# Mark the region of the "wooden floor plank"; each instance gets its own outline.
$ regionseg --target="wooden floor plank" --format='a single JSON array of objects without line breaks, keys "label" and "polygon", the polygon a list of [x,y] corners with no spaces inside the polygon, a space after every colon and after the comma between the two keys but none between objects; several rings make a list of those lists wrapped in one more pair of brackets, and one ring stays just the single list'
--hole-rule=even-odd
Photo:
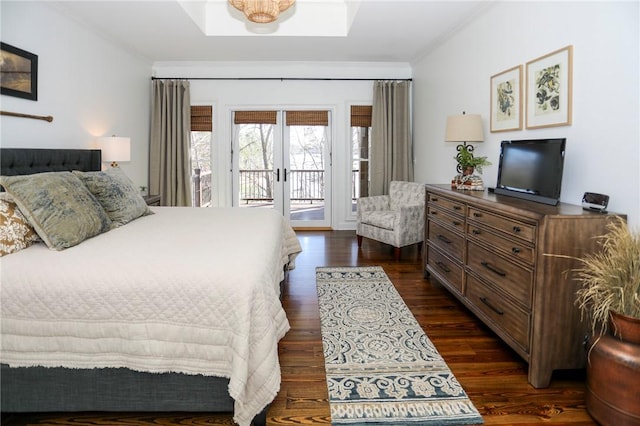
[{"label": "wooden floor plank", "polygon": [[[585,371],[558,372],[554,374],[550,388],[537,390],[527,383],[527,364],[441,286],[424,278],[421,269],[421,256],[415,247],[405,248],[399,261],[395,261],[393,248],[367,239],[359,250],[353,231],[299,231],[298,235],[304,250],[296,260],[296,268],[288,276],[283,297],[283,304],[292,327],[279,345],[282,374],[281,389],[269,410],[268,425],[298,425],[331,424],[323,358],[314,270],[318,266],[382,266],[425,331],[458,379],[482,415],[486,425],[516,425],[521,426],[547,424],[580,425],[596,425],[584,408]],[[233,425],[230,415],[210,414],[152,413],[146,414],[114,413],[98,414],[3,416],[1,424],[9,426],[32,424],[69,425],[224,425]]]}]

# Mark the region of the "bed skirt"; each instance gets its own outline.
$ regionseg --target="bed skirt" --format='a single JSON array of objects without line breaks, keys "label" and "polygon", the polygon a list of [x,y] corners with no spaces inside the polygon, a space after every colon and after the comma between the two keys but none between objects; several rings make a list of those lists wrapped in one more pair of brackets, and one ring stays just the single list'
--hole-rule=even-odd
[{"label": "bed skirt", "polygon": [[[229,379],[218,377],[185,375],[178,373],[163,373],[159,374],[138,372],[123,368],[101,369],[75,369],[38,367],[22,368],[11,368],[5,364],[1,364],[1,397],[0,404],[3,412],[10,413],[43,412],[218,412],[233,412],[234,402],[228,392]],[[267,407],[254,420],[253,425],[266,424]]]}]

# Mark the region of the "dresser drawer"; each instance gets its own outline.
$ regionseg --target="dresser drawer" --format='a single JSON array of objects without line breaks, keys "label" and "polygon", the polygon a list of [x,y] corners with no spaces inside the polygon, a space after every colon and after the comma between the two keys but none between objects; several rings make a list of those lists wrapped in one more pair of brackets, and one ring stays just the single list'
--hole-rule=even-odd
[{"label": "dresser drawer", "polygon": [[465,231],[464,226],[464,216],[458,216],[452,215],[450,210],[446,210],[442,209],[437,206],[433,206],[429,205],[427,209],[428,218],[431,220],[437,220],[442,223],[455,229],[462,233],[466,232]]},{"label": "dresser drawer", "polygon": [[531,269],[519,266],[479,246],[471,241],[467,242],[467,266],[478,275],[493,283],[499,288],[519,302],[526,308],[530,310],[533,281],[533,273]]},{"label": "dresser drawer", "polygon": [[521,260],[532,265],[534,262],[534,249],[526,243],[515,239],[511,239],[490,231],[483,227],[473,224],[467,224],[467,231],[469,238],[476,239],[497,249],[504,251],[505,255],[512,258]]},{"label": "dresser drawer", "polygon": [[427,264],[432,273],[442,276],[450,286],[454,287],[461,295],[463,291],[462,286],[463,276],[462,267],[443,255],[437,250],[430,246],[427,246],[427,256],[428,262]]},{"label": "dresser drawer", "polygon": [[473,305],[487,317],[490,318],[492,323],[511,337],[525,352],[529,353],[529,329],[530,315],[513,304],[508,301],[498,293],[473,276],[467,275],[467,281],[466,296]]},{"label": "dresser drawer", "polygon": [[448,210],[451,214],[457,215],[466,216],[466,206],[463,202],[459,202],[451,199],[430,193],[428,196],[428,205],[439,208],[441,210]]},{"label": "dresser drawer", "polygon": [[443,251],[447,253],[452,257],[461,262],[463,261],[464,247],[464,236],[456,233],[441,225],[437,222],[433,220],[429,220],[428,225],[428,239],[431,245],[437,246]]},{"label": "dresser drawer", "polygon": [[473,207],[469,207],[467,217],[471,220],[481,224],[483,224],[511,235],[533,243],[535,242],[535,225],[527,224],[516,220],[501,216],[496,215]]}]

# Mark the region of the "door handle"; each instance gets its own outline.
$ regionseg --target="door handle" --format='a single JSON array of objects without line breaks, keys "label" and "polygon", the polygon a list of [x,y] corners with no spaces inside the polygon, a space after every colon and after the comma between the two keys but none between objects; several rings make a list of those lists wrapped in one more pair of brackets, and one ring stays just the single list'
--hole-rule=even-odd
[{"label": "door handle", "polygon": [[279,182],[280,180],[280,169],[278,168],[275,173],[276,175],[276,182]]},{"label": "door handle", "polygon": [[288,173],[286,168],[284,168],[284,174],[283,172],[284,182],[287,182],[287,175]]}]

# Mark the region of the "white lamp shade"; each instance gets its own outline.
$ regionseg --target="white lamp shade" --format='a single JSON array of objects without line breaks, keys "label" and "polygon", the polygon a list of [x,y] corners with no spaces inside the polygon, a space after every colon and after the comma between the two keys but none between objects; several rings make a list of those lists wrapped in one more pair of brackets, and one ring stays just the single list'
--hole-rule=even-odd
[{"label": "white lamp shade", "polygon": [[99,139],[99,145],[102,152],[102,162],[116,162],[121,161],[123,162],[130,161],[130,137],[119,137],[113,136],[111,137],[104,137]]},{"label": "white lamp shade", "polygon": [[483,129],[481,116],[477,114],[462,114],[464,115],[449,116],[447,119],[445,137],[445,141],[450,142],[483,142]]}]

